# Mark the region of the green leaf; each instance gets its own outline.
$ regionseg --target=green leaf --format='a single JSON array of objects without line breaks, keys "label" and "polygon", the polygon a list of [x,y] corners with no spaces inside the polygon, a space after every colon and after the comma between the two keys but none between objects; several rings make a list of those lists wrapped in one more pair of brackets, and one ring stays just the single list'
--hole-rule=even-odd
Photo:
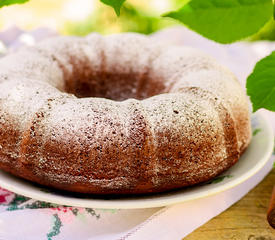
[{"label": "green leaf", "polygon": [[258,128],[254,130],[253,131],[252,135],[255,136],[262,130],[259,128]]},{"label": "green leaf", "polygon": [[275,111],[275,50],[272,54],[264,58],[257,63],[251,75],[247,79],[246,87],[247,89],[247,93],[250,97],[253,107],[253,112],[254,112],[261,108],[264,108],[271,111]]},{"label": "green leaf", "polygon": [[29,1],[30,0],[0,0],[0,8],[2,8],[2,7],[14,4],[22,4]]},{"label": "green leaf", "polygon": [[163,16],[172,18],[180,21],[191,29],[208,38],[221,43],[230,43],[249,36],[259,31],[270,18],[272,18],[273,12],[273,7],[272,0],[191,0],[177,11],[173,11],[165,14]]},{"label": "green leaf", "polygon": [[118,17],[120,14],[120,10],[123,4],[126,0],[100,0],[101,2],[114,8],[115,11]]}]

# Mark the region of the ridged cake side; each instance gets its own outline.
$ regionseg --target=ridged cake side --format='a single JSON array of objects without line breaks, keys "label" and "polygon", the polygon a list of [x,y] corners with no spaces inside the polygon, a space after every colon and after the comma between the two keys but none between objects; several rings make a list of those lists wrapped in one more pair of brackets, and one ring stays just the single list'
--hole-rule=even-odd
[{"label": "ridged cake side", "polygon": [[8,56],[0,60],[0,168],[17,175],[44,185],[70,191],[100,194],[110,194],[159,192],[207,181],[231,166],[236,162],[250,141],[251,134],[247,100],[235,77],[227,70],[220,66],[212,59],[193,49],[167,47],[155,42],[148,37],[136,34],[121,34],[104,37],[97,34],[92,34],[86,38],[68,37],[53,38],[33,47]]}]

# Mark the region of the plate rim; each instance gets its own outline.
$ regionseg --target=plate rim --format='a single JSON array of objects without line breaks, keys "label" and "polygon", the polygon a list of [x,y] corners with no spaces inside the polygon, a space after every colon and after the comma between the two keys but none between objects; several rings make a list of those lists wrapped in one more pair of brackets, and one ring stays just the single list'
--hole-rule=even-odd
[{"label": "plate rim", "polygon": [[[52,196],[51,193],[47,193],[37,190],[34,192],[27,189],[19,189],[20,187],[11,185],[13,184],[0,181],[0,186],[12,192],[40,201],[48,202],[60,205],[65,205],[69,206],[89,208],[112,209],[133,209],[150,208],[161,207],[208,197],[227,190],[232,188],[244,182],[248,179],[254,175],[263,168],[269,159],[272,154],[274,142],[274,138],[273,129],[270,122],[264,114],[258,112],[254,114],[262,123],[266,130],[266,137],[268,143],[266,150],[261,158],[263,160],[258,162],[248,171],[242,175],[226,183],[207,190],[203,192],[196,192],[186,196],[181,196],[185,193],[174,192],[175,196],[173,198],[169,198],[165,199],[156,197],[152,199],[143,198],[137,199],[127,199],[129,198],[121,199],[86,199],[66,197],[57,195]],[[8,174],[1,170],[0,171],[0,180],[2,180],[1,173]],[[24,179],[21,183],[19,184],[23,184]],[[161,195],[162,193],[158,194]]]}]

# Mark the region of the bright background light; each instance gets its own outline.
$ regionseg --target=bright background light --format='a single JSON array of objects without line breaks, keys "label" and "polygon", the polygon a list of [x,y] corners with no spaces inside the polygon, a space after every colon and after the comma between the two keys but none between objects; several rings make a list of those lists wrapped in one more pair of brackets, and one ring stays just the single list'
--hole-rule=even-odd
[{"label": "bright background light", "polygon": [[71,1],[66,1],[63,7],[62,11],[62,15],[63,15],[65,19],[74,20],[78,21],[83,20],[89,16],[95,9],[95,0],[69,0]]},{"label": "bright background light", "polygon": [[0,25],[1,29],[5,29],[11,26],[15,25],[21,28],[27,29],[31,29],[43,26],[52,28],[57,30],[61,28],[67,20],[76,21],[85,19],[88,15],[92,14],[96,7],[96,2],[99,2],[99,0],[30,0],[28,3],[20,5],[14,5],[6,7],[0,9]]},{"label": "bright background light", "polygon": [[109,33],[125,31],[133,31],[145,33],[150,33],[167,26],[167,19],[161,17],[161,14],[176,8],[174,4],[181,0],[127,0],[125,6],[119,19],[112,8],[100,2],[100,0],[31,0],[24,4],[11,5],[0,9],[0,31],[15,26],[25,30],[30,30],[41,27],[47,27],[64,34],[84,35],[91,31],[97,31],[103,33]]}]

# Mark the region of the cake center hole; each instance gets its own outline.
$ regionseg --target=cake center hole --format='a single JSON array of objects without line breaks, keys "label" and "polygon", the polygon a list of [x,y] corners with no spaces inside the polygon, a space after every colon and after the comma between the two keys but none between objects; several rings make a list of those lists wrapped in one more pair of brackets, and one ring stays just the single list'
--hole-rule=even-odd
[{"label": "cake center hole", "polygon": [[105,98],[117,101],[122,101],[131,98],[137,99],[141,100],[161,93],[164,91],[164,86],[160,84],[157,85],[154,81],[150,79],[146,76],[140,76],[140,74],[122,74],[114,73],[102,72],[100,73],[87,75],[84,73],[76,75],[71,78],[65,79],[65,87],[64,91],[73,94],[79,98],[96,97],[101,98]]}]

